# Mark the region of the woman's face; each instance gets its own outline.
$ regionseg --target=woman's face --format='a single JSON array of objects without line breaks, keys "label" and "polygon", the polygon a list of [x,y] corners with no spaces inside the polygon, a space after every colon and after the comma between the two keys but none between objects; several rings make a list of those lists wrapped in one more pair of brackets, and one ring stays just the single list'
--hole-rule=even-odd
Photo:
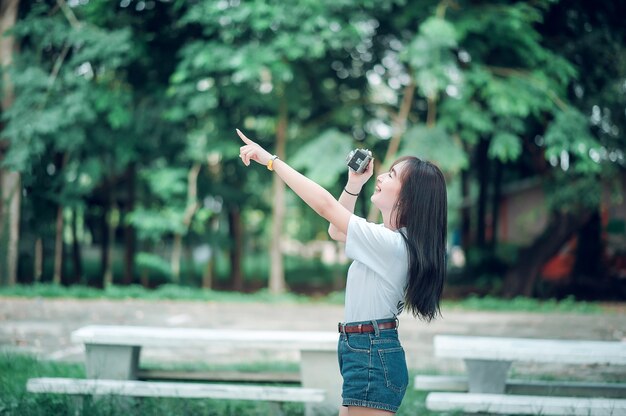
[{"label": "woman's face", "polygon": [[396,204],[399,196],[402,184],[401,181],[401,174],[406,162],[404,161],[394,165],[390,171],[377,176],[376,181],[374,194],[371,196],[371,200],[374,205],[383,212],[386,211],[390,212]]}]

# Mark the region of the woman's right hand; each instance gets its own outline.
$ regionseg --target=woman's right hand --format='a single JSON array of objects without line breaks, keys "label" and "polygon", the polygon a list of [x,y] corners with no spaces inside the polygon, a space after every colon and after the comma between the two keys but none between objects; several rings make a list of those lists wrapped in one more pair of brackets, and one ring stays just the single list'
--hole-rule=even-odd
[{"label": "woman's right hand", "polygon": [[250,161],[253,160],[262,165],[267,166],[268,161],[272,158],[272,155],[255,142],[251,140],[246,136],[238,129],[235,130],[245,145],[240,147],[240,157],[245,165],[248,166],[250,165]]}]

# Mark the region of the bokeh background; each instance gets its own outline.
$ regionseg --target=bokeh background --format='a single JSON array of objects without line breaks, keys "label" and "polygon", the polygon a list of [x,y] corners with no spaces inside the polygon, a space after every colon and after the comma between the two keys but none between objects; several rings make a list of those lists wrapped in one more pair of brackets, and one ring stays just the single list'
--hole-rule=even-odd
[{"label": "bokeh background", "polygon": [[[246,0],[1,0],[0,5],[1,112],[0,133],[0,285],[62,284],[101,287],[137,285],[153,288],[165,285],[224,290],[323,295],[343,290],[348,262],[341,247],[326,235],[327,224],[263,167],[245,168],[238,157],[237,127],[338,196],[346,180],[345,157],[352,147],[368,148],[374,153],[377,172],[384,171],[396,157],[410,153],[437,163],[446,174],[449,206],[448,251],[449,275],[444,296],[459,299],[469,294],[589,300],[626,300],[626,33],[624,1],[543,0],[531,1],[321,0],[276,1]],[[356,213],[376,222],[379,214],[370,208],[371,182],[358,202]]]}]

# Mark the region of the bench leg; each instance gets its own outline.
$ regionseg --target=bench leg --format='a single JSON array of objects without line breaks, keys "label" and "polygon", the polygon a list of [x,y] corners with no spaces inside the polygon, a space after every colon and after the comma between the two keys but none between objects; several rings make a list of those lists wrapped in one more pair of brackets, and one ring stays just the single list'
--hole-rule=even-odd
[{"label": "bench leg", "polygon": [[77,395],[75,396],[71,396],[70,401],[70,410],[71,414],[75,416],[79,416],[81,415],[83,411],[84,401],[84,397],[81,395]]},{"label": "bench leg", "polygon": [[470,360],[465,361],[468,374],[469,393],[484,393],[503,394],[505,391],[507,374],[511,365],[511,361]]},{"label": "bench leg", "polygon": [[86,344],[86,372],[87,378],[96,379],[113,379],[132,380],[137,379],[137,373],[139,361],[140,347],[136,346],[100,345]]},{"label": "bench leg", "polygon": [[301,378],[302,386],[306,388],[318,388],[326,390],[326,397],[325,401],[318,403],[305,403],[305,416],[312,416],[336,414],[341,404],[341,392],[342,382],[339,370],[336,351],[301,351]]},{"label": "bench leg", "polygon": [[269,402],[268,405],[269,410],[271,415],[283,416],[284,414],[282,407],[282,404],[279,402]]}]

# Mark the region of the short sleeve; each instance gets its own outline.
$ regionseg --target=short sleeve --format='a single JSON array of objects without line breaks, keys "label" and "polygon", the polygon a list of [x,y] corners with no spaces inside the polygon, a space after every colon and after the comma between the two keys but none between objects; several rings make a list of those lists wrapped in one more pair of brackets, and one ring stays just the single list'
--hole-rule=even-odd
[{"label": "short sleeve", "polygon": [[402,257],[405,248],[405,244],[400,233],[389,229],[380,224],[369,223],[363,218],[354,215],[350,218],[346,238],[346,247],[345,251],[348,258],[355,260],[364,264],[378,274],[384,276],[394,265],[394,261],[397,261],[398,257]]}]

